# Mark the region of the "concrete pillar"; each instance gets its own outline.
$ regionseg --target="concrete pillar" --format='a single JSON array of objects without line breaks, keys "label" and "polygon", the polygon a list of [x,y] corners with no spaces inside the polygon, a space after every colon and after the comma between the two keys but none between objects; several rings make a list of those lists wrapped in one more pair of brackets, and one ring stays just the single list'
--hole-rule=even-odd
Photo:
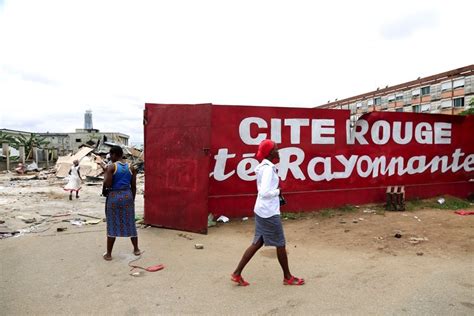
[{"label": "concrete pillar", "polygon": [[19,146],[19,154],[20,162],[24,164],[25,164],[25,147],[23,146]]},{"label": "concrete pillar", "polygon": [[49,168],[49,149],[43,149],[43,152],[45,156],[46,164],[46,168]]},{"label": "concrete pillar", "polygon": [[10,170],[10,161],[9,144],[7,143],[3,143],[2,146],[3,155],[7,156],[6,157],[6,170]]},{"label": "concrete pillar", "polygon": [[52,157],[51,157],[53,161],[57,160],[58,156],[58,149],[56,148],[52,150]]},{"label": "concrete pillar", "polygon": [[38,150],[36,146],[33,146],[32,149],[32,155],[33,161],[37,162],[35,163],[37,164],[39,163],[38,158]]}]

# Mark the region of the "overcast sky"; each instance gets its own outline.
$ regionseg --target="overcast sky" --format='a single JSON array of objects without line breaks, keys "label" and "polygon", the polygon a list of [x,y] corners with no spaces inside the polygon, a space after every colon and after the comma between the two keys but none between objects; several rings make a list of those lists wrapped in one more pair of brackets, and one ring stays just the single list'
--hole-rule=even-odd
[{"label": "overcast sky", "polygon": [[104,131],[118,131],[131,135],[131,142],[142,142],[142,112],[145,102],[166,103],[202,103],[309,107],[361,93],[474,63],[474,40],[472,36],[474,1],[260,1],[196,1],[134,1],[0,0],[0,127],[38,132],[64,132],[83,127],[83,112],[90,108],[93,112],[94,127]]}]

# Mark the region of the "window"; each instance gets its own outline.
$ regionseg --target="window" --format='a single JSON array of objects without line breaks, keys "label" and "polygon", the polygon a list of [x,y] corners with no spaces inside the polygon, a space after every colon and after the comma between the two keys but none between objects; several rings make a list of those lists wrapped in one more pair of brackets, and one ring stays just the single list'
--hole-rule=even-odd
[{"label": "window", "polygon": [[374,104],[374,99],[370,99],[367,101],[367,105],[369,106],[373,106]]},{"label": "window", "polygon": [[412,107],[412,111],[417,113],[421,112],[421,106],[419,105],[415,105]]},{"label": "window", "polygon": [[455,107],[464,107],[464,99],[462,96],[461,98],[457,98],[453,99],[454,108]]},{"label": "window", "polygon": [[440,104],[441,109],[447,108],[451,108],[451,104],[452,104],[451,100],[445,100],[441,101],[441,106]]},{"label": "window", "polygon": [[399,112],[404,112],[404,109],[402,108],[398,108],[394,111]]},{"label": "window", "polygon": [[403,100],[403,93],[398,93],[395,95],[395,99],[398,100],[396,101]]},{"label": "window", "polygon": [[452,83],[450,80],[449,82],[445,82],[441,84],[441,90],[443,91],[447,91],[452,89]]},{"label": "window", "polygon": [[412,92],[412,98],[417,98],[420,94],[420,89],[414,89]]},{"label": "window", "polygon": [[424,96],[430,94],[430,86],[425,87],[421,88],[421,95]]},{"label": "window", "polygon": [[81,143],[82,142],[80,138],[76,139],[75,138],[76,143]]},{"label": "window", "polygon": [[422,104],[421,107],[421,112],[429,112],[430,110],[430,104]]},{"label": "window", "polygon": [[360,101],[356,103],[356,108],[358,109],[362,107],[362,101],[361,103]]},{"label": "window", "polygon": [[464,79],[457,79],[459,80],[455,80],[453,83],[453,89],[461,88],[464,87]]},{"label": "window", "polygon": [[381,97],[376,97],[378,98],[374,98],[373,101],[375,105],[381,105],[382,101],[381,103]]},{"label": "window", "polygon": [[395,95],[391,95],[389,96],[388,97],[388,102],[390,103],[394,101],[395,101]]}]

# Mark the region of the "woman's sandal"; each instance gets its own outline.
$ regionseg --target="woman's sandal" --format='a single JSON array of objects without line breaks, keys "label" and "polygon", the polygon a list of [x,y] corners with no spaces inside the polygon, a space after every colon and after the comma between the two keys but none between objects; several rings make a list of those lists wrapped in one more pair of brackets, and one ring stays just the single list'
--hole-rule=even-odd
[{"label": "woman's sandal", "polygon": [[103,259],[107,261],[111,261],[112,259],[112,257],[111,256],[107,256],[107,255],[106,251],[103,255]]},{"label": "woman's sandal", "polygon": [[231,274],[231,279],[232,281],[237,283],[239,287],[240,286],[246,286],[251,285],[248,282],[243,279],[241,275],[237,275]]},{"label": "woman's sandal", "polygon": [[301,285],[305,284],[305,283],[304,279],[291,276],[291,278],[289,279],[283,279],[283,284],[286,285]]}]

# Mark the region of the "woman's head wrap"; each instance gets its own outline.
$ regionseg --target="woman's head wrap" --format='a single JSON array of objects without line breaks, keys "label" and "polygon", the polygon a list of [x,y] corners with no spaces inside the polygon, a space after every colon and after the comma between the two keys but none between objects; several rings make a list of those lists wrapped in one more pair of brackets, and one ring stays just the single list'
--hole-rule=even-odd
[{"label": "woman's head wrap", "polygon": [[268,157],[268,156],[274,148],[275,147],[275,143],[271,140],[267,139],[264,139],[259,145],[256,157],[258,161],[262,161],[264,159]]}]

